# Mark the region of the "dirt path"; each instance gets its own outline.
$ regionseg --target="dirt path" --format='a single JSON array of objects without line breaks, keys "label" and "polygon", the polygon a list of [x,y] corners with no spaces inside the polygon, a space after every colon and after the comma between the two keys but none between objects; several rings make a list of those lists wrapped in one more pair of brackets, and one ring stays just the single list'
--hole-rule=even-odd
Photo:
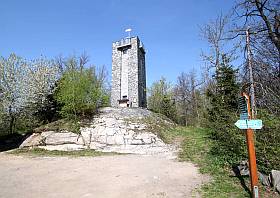
[{"label": "dirt path", "polygon": [[208,178],[199,174],[197,169],[192,163],[184,163],[160,157],[150,156],[128,155],[121,155],[97,157],[92,158],[88,157],[70,158],[64,157],[36,157],[36,158],[17,156],[0,153],[0,197],[4,198],[82,198],[86,197],[99,198],[171,198],[192,197],[193,190]]}]

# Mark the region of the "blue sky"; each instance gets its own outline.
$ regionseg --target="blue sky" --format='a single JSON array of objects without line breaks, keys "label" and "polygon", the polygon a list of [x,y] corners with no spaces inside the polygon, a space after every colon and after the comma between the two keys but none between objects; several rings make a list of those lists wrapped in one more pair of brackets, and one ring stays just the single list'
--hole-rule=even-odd
[{"label": "blue sky", "polygon": [[106,0],[10,0],[1,2],[0,9],[0,55],[7,56],[13,52],[25,58],[30,59],[43,55],[49,58],[53,58],[61,54],[65,56],[75,54],[79,55],[85,51],[90,57],[92,63],[98,66],[105,65],[111,74],[111,43],[127,36],[124,30],[129,27],[132,28],[132,35],[140,37],[144,44],[147,52],[146,56],[147,78],[148,85],[164,76],[171,82],[175,82],[178,75],[183,71],[187,72],[192,70],[193,68],[197,69],[204,64],[200,58],[200,54],[203,49],[207,50],[207,43],[199,37],[199,27],[215,17],[222,12],[225,13],[233,6],[234,1],[214,0]]}]

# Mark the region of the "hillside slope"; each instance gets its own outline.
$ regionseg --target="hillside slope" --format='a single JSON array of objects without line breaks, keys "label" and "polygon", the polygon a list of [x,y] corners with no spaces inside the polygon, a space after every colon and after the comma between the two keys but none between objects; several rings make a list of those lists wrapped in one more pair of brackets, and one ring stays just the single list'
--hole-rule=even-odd
[{"label": "hillside slope", "polygon": [[100,109],[98,114],[88,121],[80,128],[79,133],[74,133],[71,131],[58,129],[54,130],[47,128],[41,127],[41,131],[36,130],[37,132],[32,134],[29,138],[24,141],[21,147],[37,147],[49,150],[69,150],[92,149],[99,151],[107,152],[130,153],[154,155],[155,154],[162,154],[172,157],[176,152],[176,148],[173,146],[165,143],[160,137],[161,131],[176,126],[173,122],[148,110],[139,108],[115,108],[108,107]]}]

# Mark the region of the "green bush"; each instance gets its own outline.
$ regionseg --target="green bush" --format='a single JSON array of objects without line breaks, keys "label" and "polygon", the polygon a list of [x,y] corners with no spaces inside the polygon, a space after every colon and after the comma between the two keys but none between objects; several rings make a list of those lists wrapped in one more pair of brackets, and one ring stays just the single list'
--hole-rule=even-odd
[{"label": "green bush", "polygon": [[78,116],[84,116],[94,114],[97,110],[97,108],[103,105],[108,102],[108,97],[103,89],[102,83],[98,78],[95,71],[95,68],[92,68],[80,70],[74,69],[69,70],[65,72],[59,82],[55,95],[56,100],[62,105],[60,112],[62,117],[71,118],[75,118]]},{"label": "green bush", "polygon": [[[246,140],[246,131],[238,129],[234,124],[239,118],[237,103],[236,104],[237,98],[236,94],[238,90],[236,84],[233,79],[234,79],[233,70],[228,67],[221,67],[219,71],[220,72],[217,78],[217,88],[216,92],[209,92],[208,95],[211,105],[207,115],[208,119],[208,126],[211,130],[210,137],[214,140],[214,144],[211,149],[211,153],[220,157],[222,156],[222,161],[231,165],[237,164],[242,160],[248,159]],[[280,148],[279,144],[280,140],[280,118],[275,115],[270,114],[264,110],[260,110],[257,117],[263,120],[264,125],[263,129],[255,131],[255,140],[258,170],[264,173],[268,173],[273,169],[280,170],[280,162],[279,158],[280,154]]]},{"label": "green bush", "polygon": [[210,137],[214,140],[214,144],[211,149],[211,153],[218,156],[222,159],[223,163],[227,163],[232,164],[238,163],[246,157],[246,152],[245,135],[246,134],[233,125],[239,119],[237,112],[238,111],[237,96],[239,89],[238,85],[236,81],[236,71],[228,63],[228,59],[224,56],[222,64],[217,71],[216,78],[216,86],[215,90],[208,90],[207,95],[210,101],[211,106],[208,110],[207,119],[208,117],[208,126],[211,130]]},{"label": "green bush", "polygon": [[210,136],[214,143],[210,151],[212,155],[215,155],[220,157],[223,161],[222,163],[227,164],[234,165],[232,164],[237,164],[241,161],[247,158],[246,141],[246,139],[244,131],[239,130],[234,124],[238,118],[237,116],[232,113],[228,112],[227,111],[228,115],[223,115],[216,117],[216,121],[211,122],[210,131]]},{"label": "green bush", "polygon": [[148,108],[153,111],[153,112],[162,114],[166,116],[174,121],[176,120],[176,110],[174,101],[172,99],[172,90],[171,85],[170,83],[166,81],[166,79],[162,77],[159,81],[153,83],[149,91],[148,104]]},{"label": "green bush", "polygon": [[256,143],[256,148],[257,162],[258,168],[261,172],[268,173],[273,169],[280,170],[280,117],[270,114],[266,111],[264,110],[260,110],[258,116],[258,118],[263,120],[263,127],[261,130],[257,130],[255,131]]},{"label": "green bush", "polygon": [[80,133],[80,131],[81,123],[77,121],[73,120],[65,119],[59,119],[59,120],[52,122],[49,123],[36,128],[33,130],[34,132],[39,133],[46,131],[54,131],[58,132],[65,131],[70,131],[76,133]]}]

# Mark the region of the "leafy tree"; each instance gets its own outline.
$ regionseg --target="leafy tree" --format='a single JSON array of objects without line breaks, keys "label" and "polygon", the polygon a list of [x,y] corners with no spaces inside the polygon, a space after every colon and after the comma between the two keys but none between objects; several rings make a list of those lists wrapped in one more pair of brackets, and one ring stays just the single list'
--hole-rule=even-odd
[{"label": "leafy tree", "polygon": [[167,82],[165,78],[162,77],[159,81],[153,83],[149,91],[150,93],[148,100],[148,108],[157,113],[161,113],[161,114],[165,115],[171,119],[175,120],[176,118],[176,114],[175,103],[173,100],[173,96],[172,89],[171,85]]},{"label": "leafy tree", "polygon": [[[279,9],[280,4],[274,0],[237,0],[234,12],[238,17],[230,18],[218,17],[216,21],[210,23],[202,29],[203,36],[209,44],[210,50],[210,55],[202,55],[208,67],[204,88],[206,89],[207,97],[206,104],[207,112],[204,116],[208,119],[207,126],[211,128],[211,136],[215,141],[212,151],[215,154],[223,157],[226,162],[235,163],[247,157],[244,134],[232,125],[238,118],[237,114],[236,97],[239,89],[235,88],[236,83],[235,78],[232,73],[232,67],[229,66],[228,58],[235,58],[237,46],[241,46],[240,44],[245,41],[245,30],[249,27],[251,53],[252,57],[253,74],[258,112],[257,117],[265,123],[261,133],[255,133],[256,139],[256,148],[258,169],[267,173],[272,169],[279,169],[279,161],[274,157],[279,155],[279,137],[279,132],[280,94],[280,60],[279,45],[280,37],[279,30],[280,26]],[[244,64],[238,78],[241,80],[240,89],[248,91],[248,69],[247,64]],[[209,78],[210,71],[210,67],[215,68],[214,74],[214,78]],[[246,45],[243,43],[241,52],[248,49],[243,47]],[[228,52],[225,59],[223,54],[226,49]],[[236,42],[235,38],[244,38]],[[226,48],[223,44],[227,44]]]},{"label": "leafy tree", "polygon": [[269,174],[271,170],[275,169],[278,170],[280,169],[280,161],[278,156],[280,156],[280,146],[279,148],[280,136],[279,132],[280,126],[280,117],[272,114],[267,111],[268,110],[261,109],[259,112],[258,117],[263,121],[264,125],[261,131],[255,133],[256,141],[256,155],[257,159],[258,169],[262,172]]},{"label": "leafy tree", "polygon": [[19,117],[29,117],[33,115],[36,111],[37,107],[43,104],[46,99],[46,96],[52,92],[51,88],[54,84],[56,80],[56,70],[54,65],[52,65],[52,62],[47,60],[43,58],[29,62],[14,54],[11,54],[8,58],[0,57],[0,77],[1,93],[0,98],[2,106],[2,111],[9,123],[9,132],[12,133],[15,131],[16,124]]},{"label": "leafy tree", "polygon": [[66,70],[63,74],[60,80],[59,80],[57,89],[55,95],[56,100],[62,105],[60,113],[63,117],[73,118],[77,118],[77,116],[85,116],[90,114],[94,114],[97,110],[98,107],[102,106],[108,102],[108,96],[107,96],[103,86],[103,81],[99,78],[99,74],[97,72],[96,68],[93,66],[87,69],[78,69],[75,67]]},{"label": "leafy tree", "polygon": [[50,102],[50,96],[53,95],[55,86],[57,81],[59,78],[59,71],[57,66],[53,60],[48,60],[42,57],[38,59],[32,60],[28,67],[28,82],[29,86],[28,88],[30,93],[29,96],[29,102],[27,107],[26,107],[32,115],[38,115],[38,114],[42,108],[43,109],[47,107]]},{"label": "leafy tree", "polygon": [[49,93],[51,94],[47,95],[45,100],[43,104],[38,105],[35,114],[34,112],[34,116],[38,118],[39,121],[43,124],[49,123],[56,120],[60,118],[60,116],[58,112],[61,110],[61,106],[54,97],[54,93]]},{"label": "leafy tree", "polygon": [[11,134],[14,130],[16,118],[23,108],[27,103],[27,90],[25,90],[26,84],[26,79],[24,74],[27,73],[27,63],[19,57],[12,53],[8,58],[1,57],[0,62],[0,72],[1,76],[0,81],[2,91],[1,96],[1,100],[3,107],[3,111],[9,119],[9,131]]}]

